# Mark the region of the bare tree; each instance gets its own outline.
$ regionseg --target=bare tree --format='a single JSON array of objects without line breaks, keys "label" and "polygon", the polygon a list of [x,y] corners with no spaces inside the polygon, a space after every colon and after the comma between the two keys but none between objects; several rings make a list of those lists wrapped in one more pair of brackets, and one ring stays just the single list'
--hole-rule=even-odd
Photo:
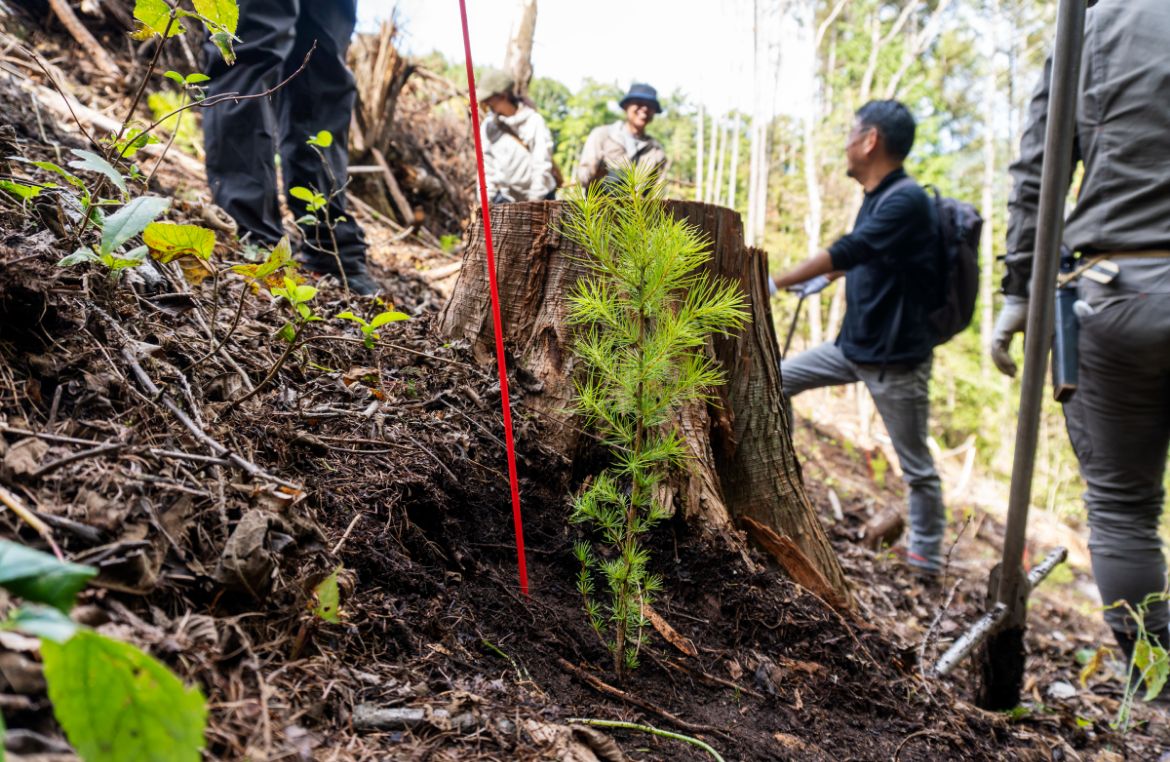
[{"label": "bare tree", "polygon": [[719,150],[718,141],[718,119],[712,114],[711,121],[710,143],[708,150],[708,157],[707,174],[703,200],[709,203],[713,200],[713,182],[716,166],[716,158]]},{"label": "bare tree", "polygon": [[730,137],[730,124],[725,122],[720,129],[720,145],[716,173],[713,179],[714,191],[712,202],[718,205],[724,205],[724,193],[723,180]]},{"label": "bare tree", "polygon": [[506,52],[504,69],[515,80],[516,92],[519,96],[526,96],[533,75],[532,52],[537,15],[537,0],[518,0],[516,19],[511,32]]},{"label": "bare tree", "polygon": [[695,186],[694,201],[703,201],[704,181],[704,148],[705,126],[705,113],[703,105],[700,103],[697,119],[697,129],[696,140],[697,144],[696,155]]},{"label": "bare tree", "polygon": [[729,128],[732,142],[731,157],[726,206],[734,210],[736,207],[736,195],[738,183],[738,168],[740,144],[740,119],[737,115]]}]

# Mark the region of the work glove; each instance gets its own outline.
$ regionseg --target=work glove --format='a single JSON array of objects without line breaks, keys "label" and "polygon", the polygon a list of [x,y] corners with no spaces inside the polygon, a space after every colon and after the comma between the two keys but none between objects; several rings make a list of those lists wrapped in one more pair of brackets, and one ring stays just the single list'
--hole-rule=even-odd
[{"label": "work glove", "polygon": [[829,286],[832,281],[825,275],[819,275],[802,283],[793,285],[788,288],[790,292],[794,293],[803,298],[819,293]]},{"label": "work glove", "polygon": [[1007,295],[994,326],[991,349],[991,356],[994,363],[1001,372],[1010,377],[1016,377],[1017,365],[1011,355],[1011,344],[1015,335],[1024,331],[1026,325],[1029,301],[1026,297]]}]

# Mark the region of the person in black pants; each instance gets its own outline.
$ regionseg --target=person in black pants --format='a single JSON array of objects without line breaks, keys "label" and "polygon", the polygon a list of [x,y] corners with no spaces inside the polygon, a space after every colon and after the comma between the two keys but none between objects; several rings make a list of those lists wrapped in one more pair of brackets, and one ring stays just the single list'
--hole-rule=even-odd
[{"label": "person in black pants", "polygon": [[[356,94],[354,79],[346,64],[346,52],[356,24],[356,0],[241,0],[236,63],[229,67],[217,53],[210,56],[208,97],[231,93],[249,95],[265,92],[297,72],[310,50],[317,45],[304,69],[269,97],[222,102],[203,113],[207,174],[214,199],[255,243],[272,246],[283,236],[278,193],[285,192],[290,209],[298,220],[308,213],[305,202],[286,195],[289,188],[303,186],[327,195],[336,191],[328,210],[334,226],[332,237],[323,224],[302,224],[305,242],[298,259],[312,272],[337,274],[337,260],[333,252],[334,237],[349,289],[360,294],[375,294],[380,288],[367,272],[365,239],[359,226],[347,215],[344,192],[348,169],[348,135]],[[306,140],[324,129],[334,135],[334,146],[323,150],[329,169]],[[275,155],[279,154],[284,188],[276,187]]]}]

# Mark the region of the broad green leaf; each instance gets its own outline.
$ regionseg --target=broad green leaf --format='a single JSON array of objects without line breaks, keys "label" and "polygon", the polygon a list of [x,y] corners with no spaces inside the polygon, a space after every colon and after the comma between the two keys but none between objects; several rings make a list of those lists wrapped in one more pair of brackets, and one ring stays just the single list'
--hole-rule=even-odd
[{"label": "broad green leaf", "polygon": [[97,572],[95,568],[61,561],[53,556],[10,541],[0,540],[0,585],[29,602],[46,604],[67,612],[73,605],[77,594]]},{"label": "broad green leaf", "polygon": [[389,323],[401,321],[409,320],[409,315],[398,311],[385,311],[375,316],[370,322],[371,328],[376,329]]},{"label": "broad green leaf", "polygon": [[214,232],[200,226],[161,222],[153,222],[147,226],[143,234],[143,239],[155,258],[166,263],[180,256],[189,255],[205,261],[213,254],[216,241]]},{"label": "broad green leaf", "polygon": [[1148,638],[1141,638],[1135,644],[1133,659],[1134,666],[1140,671],[1146,686],[1145,701],[1151,701],[1158,697],[1165,686],[1170,673],[1170,659],[1165,649],[1158,645],[1152,644]]},{"label": "broad green leaf", "polygon": [[296,331],[290,323],[285,323],[277,333],[277,337],[288,343],[292,343],[296,337]]},{"label": "broad green leaf", "polygon": [[237,30],[239,17],[239,8],[236,0],[192,0],[195,10],[205,19],[234,36]]},{"label": "broad green leaf", "polygon": [[185,77],[181,74],[172,70],[168,70],[163,76],[181,86],[185,84]]},{"label": "broad green leaf", "polygon": [[86,262],[95,262],[100,260],[97,254],[88,247],[81,247],[71,254],[59,260],[57,264],[60,267],[71,267]]},{"label": "broad green leaf", "polygon": [[[140,22],[141,28],[134,33],[136,39],[147,39],[155,35],[162,36],[167,30],[167,26],[171,16],[170,6],[163,0],[136,0],[133,17]],[[185,30],[181,23],[176,19],[171,25],[167,37],[172,37],[182,34]]]},{"label": "broad green leaf", "polygon": [[207,714],[204,698],[197,687],[187,687],[159,661],[129,644],[116,641],[83,629],[63,645],[42,640],[44,672],[54,713],[76,752],[88,762],[200,762]]},{"label": "broad green leaf", "polygon": [[338,576],[343,567],[338,566],[333,572],[314,588],[314,594],[317,604],[313,610],[314,615],[326,622],[335,624],[340,622],[340,594],[338,580]]},{"label": "broad green leaf", "polygon": [[314,136],[311,136],[307,141],[308,144],[322,148],[328,148],[332,146],[334,141],[332,133],[326,130],[322,130]]},{"label": "broad green leaf", "polygon": [[170,200],[159,197],[146,196],[135,198],[105,220],[100,248],[100,253],[107,255],[139,234],[152,222],[170,207]]},{"label": "broad green leaf", "polygon": [[5,629],[12,629],[29,635],[59,643],[67,642],[81,627],[57,608],[35,604],[27,604],[17,609],[4,624]]},{"label": "broad green leaf", "polygon": [[7,191],[20,198],[21,200],[26,201],[36,197],[41,193],[43,188],[40,186],[35,186],[7,180],[0,180],[0,189]]},{"label": "broad green leaf", "polygon": [[99,173],[110,179],[123,194],[129,193],[124,177],[108,162],[102,157],[92,152],[81,149],[72,149],[71,153],[81,160],[68,163],[70,167],[74,169],[91,171]]},{"label": "broad green leaf", "polygon": [[289,189],[289,193],[292,197],[307,203],[313,203],[317,194],[308,188],[301,186],[294,186]]},{"label": "broad green leaf", "polygon": [[199,84],[205,82],[210,81],[210,77],[208,75],[197,72],[186,76],[183,82],[188,85],[195,84]]},{"label": "broad green leaf", "polygon": [[297,285],[293,294],[295,301],[299,303],[307,302],[313,299],[319,291],[316,287],[305,285]]},{"label": "broad green leaf", "polygon": [[37,161],[31,160],[18,156],[11,157],[11,159],[23,162],[39,168],[43,170],[55,173],[63,177],[67,182],[80,190],[88,197],[88,190],[84,182],[74,174],[64,169],[58,165],[48,161]]},{"label": "broad green leaf", "polygon": [[366,321],[362,318],[349,311],[345,311],[334,315],[335,319],[340,319],[354,322],[364,326],[368,325]]}]

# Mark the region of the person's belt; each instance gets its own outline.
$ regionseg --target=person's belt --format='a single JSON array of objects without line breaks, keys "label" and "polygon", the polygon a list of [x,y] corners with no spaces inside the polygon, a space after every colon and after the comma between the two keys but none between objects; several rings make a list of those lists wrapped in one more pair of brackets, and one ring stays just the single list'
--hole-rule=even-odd
[{"label": "person's belt", "polygon": [[1147,250],[1112,252],[1101,253],[1086,257],[1082,257],[1077,266],[1070,272],[1061,274],[1058,279],[1058,286],[1062,287],[1079,277],[1099,263],[1105,261],[1117,259],[1147,259],[1170,258],[1170,249],[1153,249]]}]

